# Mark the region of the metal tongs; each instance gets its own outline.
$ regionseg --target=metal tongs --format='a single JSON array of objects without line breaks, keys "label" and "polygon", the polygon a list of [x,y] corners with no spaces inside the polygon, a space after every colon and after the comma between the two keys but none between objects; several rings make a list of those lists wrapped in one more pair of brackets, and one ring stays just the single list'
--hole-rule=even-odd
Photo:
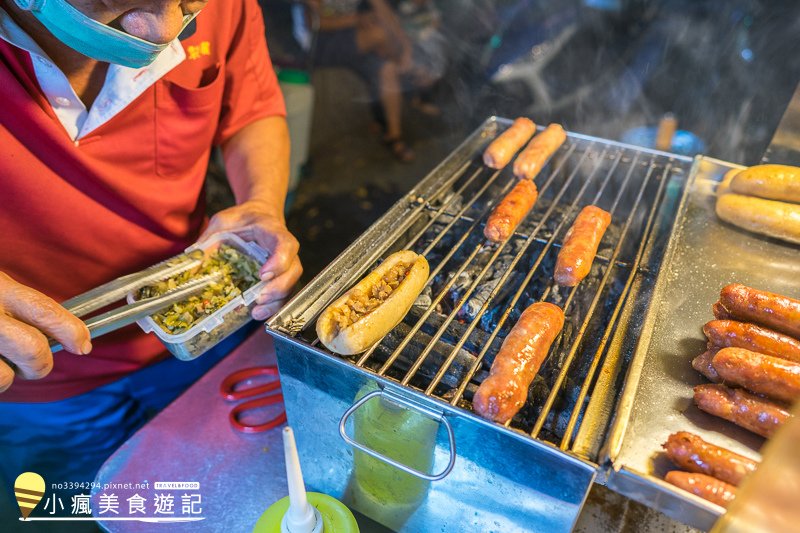
[{"label": "metal tongs", "polygon": [[[182,273],[199,267],[202,263],[204,255],[200,249],[186,254],[182,254],[135,273],[123,276],[61,303],[67,310],[77,317],[81,317],[107,306],[125,297],[128,293]],[[170,306],[200,293],[210,284],[219,280],[222,274],[218,272],[189,281],[158,296],[142,299],[133,303],[119,307],[91,318],[85,321],[90,333],[91,339],[119,329],[145,317],[159,312]],[[64,348],[56,341],[50,340],[51,351],[56,352]]]}]

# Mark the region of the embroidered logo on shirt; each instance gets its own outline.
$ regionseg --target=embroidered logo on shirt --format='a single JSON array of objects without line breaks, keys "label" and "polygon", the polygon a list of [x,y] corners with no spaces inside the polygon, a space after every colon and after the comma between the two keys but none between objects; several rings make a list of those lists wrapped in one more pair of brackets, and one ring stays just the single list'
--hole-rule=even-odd
[{"label": "embroidered logo on shirt", "polygon": [[187,55],[188,59],[193,60],[199,59],[203,56],[210,56],[211,52],[210,41],[203,41],[196,45],[191,45],[187,47]]}]

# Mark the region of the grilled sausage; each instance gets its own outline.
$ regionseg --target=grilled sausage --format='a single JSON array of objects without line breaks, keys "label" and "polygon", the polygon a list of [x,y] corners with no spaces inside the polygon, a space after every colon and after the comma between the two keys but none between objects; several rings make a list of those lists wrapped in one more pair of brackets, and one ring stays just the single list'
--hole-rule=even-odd
[{"label": "grilled sausage", "polygon": [[800,168],[792,166],[768,164],[754,166],[737,173],[731,182],[730,187],[733,192],[744,195],[750,195],[768,199],[800,203]]},{"label": "grilled sausage", "polygon": [[483,160],[486,166],[496,169],[502,169],[510,162],[514,155],[531,137],[534,133],[536,129],[534,122],[526,118],[522,117],[516,119],[512,125],[495,139],[487,148],[483,155]]},{"label": "grilled sausage", "polygon": [[480,416],[497,422],[504,423],[512,418],[523,406],[526,402],[530,385],[547,355],[553,342],[560,332],[564,323],[564,312],[556,305],[540,302],[529,306],[522,314],[517,323],[505,339],[493,362],[489,376],[485,379],[476,392],[473,399],[473,407]]},{"label": "grilled sausage", "polygon": [[665,479],[668,482],[684,490],[722,507],[726,507],[735,499],[736,489],[734,486],[709,476],[698,473],[690,473],[678,471],[671,471],[666,474]]},{"label": "grilled sausage", "polygon": [[491,213],[484,229],[484,236],[492,242],[502,242],[509,238],[522,220],[532,208],[538,198],[538,191],[533,181],[521,180],[516,185],[500,202]]},{"label": "grilled sausage", "polygon": [[689,432],[681,431],[670,435],[663,446],[669,459],[680,468],[686,471],[708,475],[730,484],[738,486],[745,476],[755,471],[758,465],[755,461],[726,449],[707,442],[700,437]]},{"label": "grilled sausage", "polygon": [[800,335],[800,300],[756,289],[739,284],[730,284],[722,289],[720,296],[720,303],[733,318],[741,321],[755,323],[798,339]]},{"label": "grilled sausage", "polygon": [[[752,196],[747,196],[730,192],[717,198],[716,211],[719,218],[729,223],[749,231],[794,243],[800,244],[800,204],[764,199]],[[732,184],[736,181],[735,177]]]},{"label": "grilled sausage", "polygon": [[724,382],[735,384],[755,393],[763,395],[775,400],[790,403],[800,398],[800,364],[739,348],[723,348],[713,358],[712,365]]},{"label": "grilled sausage", "polygon": [[743,348],[747,350],[777,357],[795,362],[800,362],[800,341],[788,336],[754,324],[730,320],[715,320],[707,323],[702,329],[711,344],[724,348],[729,347]]},{"label": "grilled sausage", "polygon": [[764,437],[768,438],[784,423],[791,417],[789,411],[782,405],[754,395],[738,389],[732,389],[723,385],[715,384],[705,384],[694,387],[694,403],[702,410],[710,414],[723,418]]},{"label": "grilled sausage", "polygon": [[725,309],[723,305],[719,301],[712,305],[712,312],[714,317],[719,320],[728,320],[733,318],[729,312]]},{"label": "grilled sausage", "polygon": [[600,243],[605,232],[611,221],[611,214],[593,205],[589,205],[582,209],[567,234],[563,245],[558,255],[554,275],[555,282],[562,286],[573,287],[585,278],[589,273]]},{"label": "grilled sausage", "polygon": [[712,364],[713,357],[719,349],[718,347],[710,346],[703,354],[699,355],[692,360],[692,367],[698,372],[714,383],[721,381],[719,376]]},{"label": "grilled sausage", "polygon": [[566,140],[566,134],[563,129],[559,124],[551,124],[543,131],[535,136],[515,160],[513,169],[514,175],[520,178],[531,180],[535,178],[548,160]]}]

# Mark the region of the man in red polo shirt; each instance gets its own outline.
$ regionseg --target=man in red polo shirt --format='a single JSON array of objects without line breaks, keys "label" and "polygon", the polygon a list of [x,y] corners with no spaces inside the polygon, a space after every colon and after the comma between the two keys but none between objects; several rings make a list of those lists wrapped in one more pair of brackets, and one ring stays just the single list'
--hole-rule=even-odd
[{"label": "man in red polo shirt", "polygon": [[[92,474],[91,469],[145,417],[128,415],[144,408],[145,400],[138,398],[135,407],[121,405],[137,394],[127,379],[167,356],[159,340],[132,327],[91,341],[84,324],[55,303],[174,255],[204,236],[220,230],[235,230],[272,252],[260,275],[267,283],[252,316],[262,321],[278,309],[301,273],[297,242],[286,228],[283,211],[287,186],[289,145],[284,105],[266,47],[262,15],[256,0],[0,0],[0,292],[0,391],[0,473],[13,483],[14,471],[35,470],[45,453],[71,446],[69,431],[79,426],[81,434],[124,425],[125,431],[85,438],[87,442],[103,440],[103,447],[74,450],[73,455],[92,456],[79,472]],[[206,227],[202,186],[212,145],[220,145],[237,205],[217,214]],[[158,374],[166,389],[186,386],[186,376],[197,376],[191,364]],[[46,336],[57,339],[67,350],[52,357]],[[105,412],[99,391],[113,390],[115,401]],[[36,449],[35,440],[50,440],[47,450]],[[58,461],[49,456],[51,470],[58,471]],[[147,397],[158,397],[158,386]]]}]

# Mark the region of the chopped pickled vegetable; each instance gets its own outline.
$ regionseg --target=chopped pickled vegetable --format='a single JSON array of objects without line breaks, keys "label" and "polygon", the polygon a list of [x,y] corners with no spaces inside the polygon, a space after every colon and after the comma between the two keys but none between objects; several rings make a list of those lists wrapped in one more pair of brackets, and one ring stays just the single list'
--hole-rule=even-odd
[{"label": "chopped pickled vegetable", "polygon": [[333,316],[337,330],[341,331],[372,311],[385,301],[404,280],[410,271],[411,265],[400,263],[392,268],[376,283],[370,287],[369,293],[354,291],[343,305],[333,311]]},{"label": "chopped pickled vegetable", "polygon": [[205,259],[198,270],[185,272],[141,289],[138,296],[139,299],[161,295],[194,278],[218,272],[223,274],[219,281],[211,284],[200,294],[173,305],[168,309],[152,316],[153,320],[168,334],[177,334],[186,331],[199,321],[217,311],[230,301],[259,281],[258,273],[260,266],[253,258],[228,245],[222,244],[217,250]]}]

